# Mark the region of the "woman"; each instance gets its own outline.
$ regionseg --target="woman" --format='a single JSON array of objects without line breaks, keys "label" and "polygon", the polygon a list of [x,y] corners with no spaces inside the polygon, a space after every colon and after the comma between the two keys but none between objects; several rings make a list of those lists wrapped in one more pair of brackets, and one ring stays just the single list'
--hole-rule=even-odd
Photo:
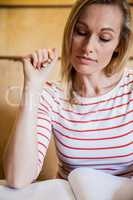
[{"label": "woman", "polygon": [[22,99],[17,119],[12,132],[13,132],[6,150],[4,158],[4,168],[7,181],[10,186],[20,188],[34,181],[38,176],[43,164],[52,132],[54,136],[59,163],[58,177],[66,179],[69,172],[78,167],[86,166],[119,176],[124,176],[131,177],[133,173],[132,169],[133,157],[133,135],[132,137],[133,129],[132,123],[133,112],[132,108],[133,104],[133,93],[132,89],[133,85],[133,71],[126,68],[125,64],[129,56],[129,52],[132,42],[131,18],[129,7],[126,0],[78,0],[73,7],[65,28],[62,49],[62,67],[61,71],[62,77],[62,82],[54,83],[50,83],[46,81],[52,67],[54,67],[58,56],[56,49],[41,49],[24,59],[24,86]]}]

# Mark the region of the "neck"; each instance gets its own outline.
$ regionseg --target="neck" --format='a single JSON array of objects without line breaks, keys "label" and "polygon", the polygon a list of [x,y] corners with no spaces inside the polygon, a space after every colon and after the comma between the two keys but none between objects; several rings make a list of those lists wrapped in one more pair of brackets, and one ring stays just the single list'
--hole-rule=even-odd
[{"label": "neck", "polygon": [[75,78],[74,85],[74,90],[81,96],[87,97],[91,97],[98,96],[104,94],[110,90],[114,88],[119,81],[121,77],[121,73],[113,75],[114,76],[108,77],[103,73],[100,73],[88,75],[82,75],[77,73]]}]

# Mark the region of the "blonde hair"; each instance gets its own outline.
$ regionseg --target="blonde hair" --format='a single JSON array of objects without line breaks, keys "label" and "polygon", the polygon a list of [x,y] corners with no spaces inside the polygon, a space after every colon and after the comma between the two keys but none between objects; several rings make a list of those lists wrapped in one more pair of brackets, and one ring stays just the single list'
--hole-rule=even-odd
[{"label": "blonde hair", "polygon": [[77,22],[82,11],[89,5],[95,4],[114,5],[118,6],[122,12],[123,16],[123,22],[121,30],[119,43],[118,48],[118,52],[114,52],[114,53],[110,62],[106,67],[104,71],[107,76],[110,76],[115,73],[120,71],[124,68],[124,64],[126,63],[129,58],[129,55],[133,39],[133,32],[131,28],[132,26],[131,21],[132,23],[130,8],[126,0],[78,0],[74,5],[71,11],[65,27],[64,32],[62,47],[61,72],[61,77],[66,89],[67,95],[71,104],[73,104],[74,103],[73,98],[74,98],[73,91],[73,83],[75,72],[75,71],[72,66],[70,61],[72,42],[72,38],[75,26]]}]

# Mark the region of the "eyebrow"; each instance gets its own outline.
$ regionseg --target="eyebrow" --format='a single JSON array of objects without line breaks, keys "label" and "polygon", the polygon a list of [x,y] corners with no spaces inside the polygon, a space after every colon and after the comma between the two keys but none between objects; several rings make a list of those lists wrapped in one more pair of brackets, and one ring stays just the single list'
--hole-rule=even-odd
[{"label": "eyebrow", "polygon": [[[104,27],[106,28],[102,28],[101,31],[110,31],[114,33],[115,33],[114,29],[113,29],[109,27]],[[78,21],[77,24],[81,24],[89,28],[87,24],[81,21]]]}]

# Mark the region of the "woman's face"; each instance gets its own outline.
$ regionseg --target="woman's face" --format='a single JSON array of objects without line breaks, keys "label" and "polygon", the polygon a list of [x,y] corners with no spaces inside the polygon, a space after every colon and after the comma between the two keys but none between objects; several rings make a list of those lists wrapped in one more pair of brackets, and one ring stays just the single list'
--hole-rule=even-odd
[{"label": "woman's face", "polygon": [[120,9],[116,6],[112,5],[106,5],[94,4],[89,6],[84,10],[80,16],[78,21],[75,27],[72,40],[71,63],[76,71],[76,72],[81,74],[84,75],[90,75],[94,73],[98,73],[102,71],[108,65],[111,60],[113,54],[118,45],[122,22],[122,13]]}]

